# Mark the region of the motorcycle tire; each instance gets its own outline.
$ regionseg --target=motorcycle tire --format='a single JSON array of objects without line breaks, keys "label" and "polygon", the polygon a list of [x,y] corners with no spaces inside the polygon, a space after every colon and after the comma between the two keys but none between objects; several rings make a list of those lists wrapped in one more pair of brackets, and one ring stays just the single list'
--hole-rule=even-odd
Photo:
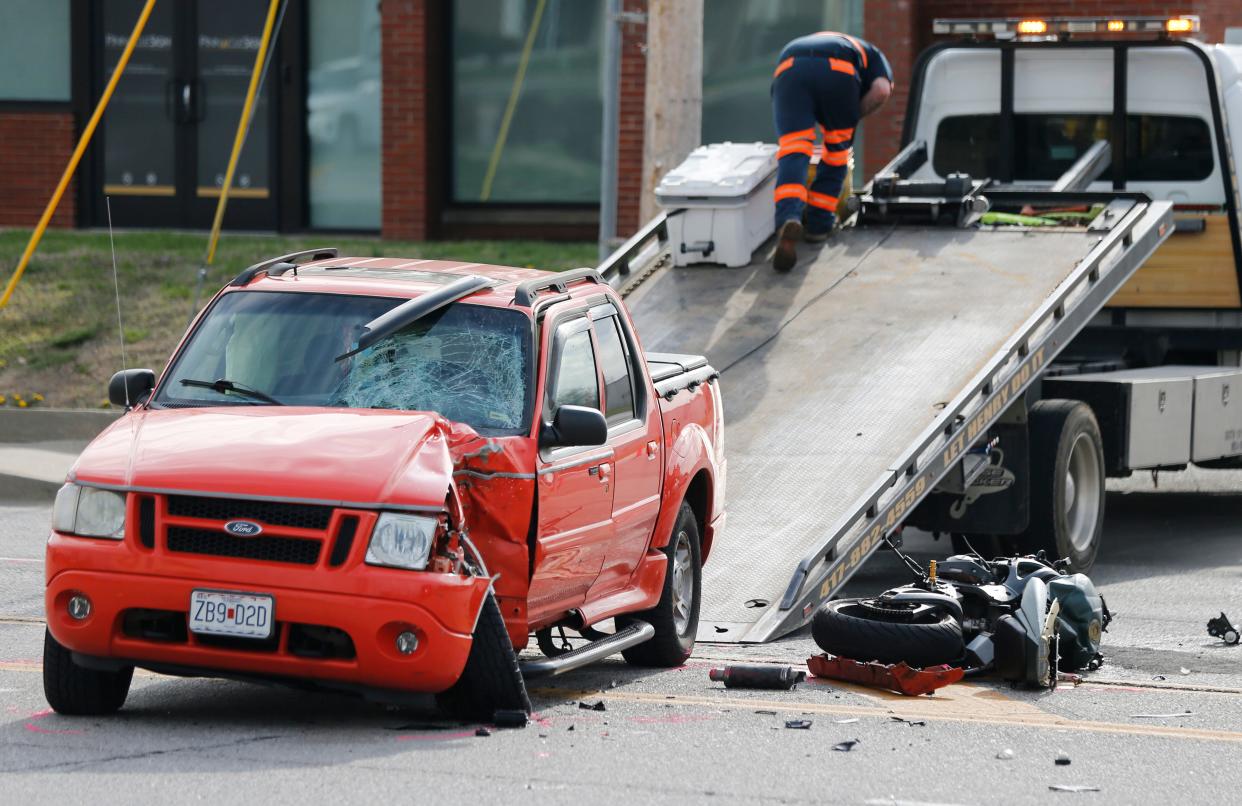
[{"label": "motorcycle tire", "polygon": [[812,618],[812,636],[818,646],[830,654],[863,662],[897,663],[902,662],[917,668],[958,662],[962,657],[965,649],[960,624],[948,613],[932,612],[931,620],[918,622],[903,621],[888,617],[868,599],[845,599],[826,603]]}]

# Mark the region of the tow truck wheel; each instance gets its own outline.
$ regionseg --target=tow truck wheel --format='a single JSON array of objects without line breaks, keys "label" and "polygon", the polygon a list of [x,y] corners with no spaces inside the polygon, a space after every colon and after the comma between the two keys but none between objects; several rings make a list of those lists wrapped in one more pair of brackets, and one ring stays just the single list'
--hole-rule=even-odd
[{"label": "tow truck wheel", "polygon": [[701,583],[700,535],[694,512],[688,504],[683,502],[673,529],[672,537],[664,551],[669,560],[661,599],[655,608],[645,612],[616,617],[618,631],[634,620],[646,621],[656,629],[653,639],[622,651],[623,656],[630,665],[649,667],[678,667],[690,657],[694,647],[699,618]]},{"label": "tow truck wheel", "polygon": [[1026,554],[1043,549],[1052,558],[1068,560],[1071,572],[1087,572],[1094,562],[1102,542],[1105,499],[1105,478],[1102,440],[1096,418],[1087,404],[1069,400],[1044,400],[1031,407],[1029,424],[1031,448],[1030,481],[1030,521],[1027,531],[1018,537],[1019,549]]},{"label": "tow truck wheel", "polygon": [[119,710],[127,698],[133,674],[133,666],[113,672],[84,668],[73,661],[71,652],[59,643],[45,630],[43,665],[43,678],[45,697],[55,712],[68,715],[107,715]]},{"label": "tow truck wheel", "polygon": [[473,640],[465,668],[460,678],[452,687],[437,695],[437,703],[444,711],[457,718],[465,720],[491,720],[497,710],[520,710],[530,713],[531,706],[515,652],[498,605],[493,594],[487,594],[473,636]]}]

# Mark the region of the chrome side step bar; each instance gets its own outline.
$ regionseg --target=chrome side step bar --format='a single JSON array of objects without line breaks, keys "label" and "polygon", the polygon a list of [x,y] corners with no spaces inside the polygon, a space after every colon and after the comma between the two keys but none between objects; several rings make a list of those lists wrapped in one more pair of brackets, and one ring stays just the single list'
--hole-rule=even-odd
[{"label": "chrome side step bar", "polygon": [[626,649],[644,642],[654,637],[655,631],[653,626],[645,622],[635,622],[623,630],[553,658],[545,658],[520,662],[519,666],[523,675],[527,679],[553,676],[588,665]]}]

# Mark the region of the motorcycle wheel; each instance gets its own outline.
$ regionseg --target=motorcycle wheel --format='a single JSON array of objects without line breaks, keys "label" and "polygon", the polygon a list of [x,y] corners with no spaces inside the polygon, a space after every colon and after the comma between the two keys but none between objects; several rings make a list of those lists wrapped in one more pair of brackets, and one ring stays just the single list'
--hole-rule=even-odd
[{"label": "motorcycle wheel", "polygon": [[850,599],[828,602],[815,615],[812,622],[812,635],[817,645],[830,654],[855,660],[888,663],[905,662],[913,668],[955,663],[964,655],[964,643],[960,625],[950,614],[932,611],[926,620],[918,621],[901,620],[909,615],[899,611],[887,610],[874,599]]}]

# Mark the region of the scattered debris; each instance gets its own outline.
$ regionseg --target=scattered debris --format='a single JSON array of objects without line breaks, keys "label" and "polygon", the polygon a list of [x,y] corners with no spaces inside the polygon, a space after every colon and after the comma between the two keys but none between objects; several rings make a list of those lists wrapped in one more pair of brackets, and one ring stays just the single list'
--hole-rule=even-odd
[{"label": "scattered debris", "polygon": [[709,671],[709,676],[712,681],[723,682],[726,688],[742,688],[791,690],[806,679],[806,672],[795,671],[792,666],[780,666],[753,664],[738,664],[719,668],[714,668]]},{"label": "scattered debris", "polygon": [[817,677],[855,682],[889,690],[912,696],[930,693],[937,689],[959,681],[964,675],[963,669],[946,665],[928,667],[924,669],[915,669],[903,662],[895,664],[885,664],[876,662],[864,663],[846,658],[824,654],[810,657],[807,662],[810,672]]},{"label": "scattered debris", "polygon": [[525,728],[528,723],[528,715],[524,710],[516,709],[499,709],[494,712],[493,719],[495,727],[500,728]]},{"label": "scattered debris", "polygon": [[1222,639],[1226,645],[1238,645],[1240,638],[1239,629],[1230,623],[1225,613],[1222,611],[1219,617],[1211,619],[1207,622],[1207,630],[1209,635]]},{"label": "scattered debris", "polygon": [[832,751],[849,752],[857,745],[861,740],[855,739],[841,742],[832,747]]},{"label": "scattered debris", "polygon": [[1050,791],[1067,792],[1096,792],[1100,791],[1099,787],[1087,785],[1054,784],[1049,786]]},{"label": "scattered debris", "polygon": [[858,718],[845,718],[847,719],[834,720],[834,724],[850,724],[859,722],[861,720]]},{"label": "scattered debris", "polygon": [[809,730],[813,723],[811,720],[787,720],[785,724],[786,729],[798,729]]},{"label": "scattered debris", "polygon": [[480,726],[475,730],[475,736],[480,737],[486,737],[491,735],[491,731],[486,727]]},{"label": "scattered debris", "polygon": [[1178,713],[1150,714],[1132,714],[1130,718],[1141,719],[1160,719],[1185,717],[1194,715],[1193,711],[1188,710]]},{"label": "scattered debris", "polygon": [[581,701],[577,704],[580,710],[589,710],[602,712],[607,710],[605,704],[602,700],[592,704]]},{"label": "scattered debris", "polygon": [[1187,668],[1181,666],[1180,670],[1180,674],[1183,675],[1189,675],[1191,674],[1191,670]]},{"label": "scattered debris", "polygon": [[1167,680],[1166,676],[1162,675],[1154,675],[1152,678],[1153,681],[1163,681]]},{"label": "scattered debris", "polygon": [[753,713],[760,715],[768,715],[773,716],[777,715],[777,712],[773,710],[757,710]]},{"label": "scattered debris", "polygon": [[1058,766],[1067,766],[1071,764],[1071,760],[1069,756],[1063,752],[1059,751],[1054,763]]},{"label": "scattered debris", "polygon": [[1084,678],[1078,674],[1067,672],[1057,672],[1057,682],[1071,683],[1073,686],[1077,686],[1082,683]]},{"label": "scattered debris", "polygon": [[611,680],[609,684],[609,689],[613,689],[617,688],[619,684],[617,680]]},{"label": "scattered debris", "polygon": [[891,716],[890,720],[895,722],[907,724],[909,726],[926,726],[926,720],[911,720],[896,716]]},{"label": "scattered debris", "polygon": [[571,732],[575,730],[575,726],[572,724],[568,726],[567,731]]},{"label": "scattered debris", "polygon": [[1015,754],[1013,750],[1009,748],[1005,748],[997,754],[995,758],[999,760],[1011,760],[1015,758]]}]

